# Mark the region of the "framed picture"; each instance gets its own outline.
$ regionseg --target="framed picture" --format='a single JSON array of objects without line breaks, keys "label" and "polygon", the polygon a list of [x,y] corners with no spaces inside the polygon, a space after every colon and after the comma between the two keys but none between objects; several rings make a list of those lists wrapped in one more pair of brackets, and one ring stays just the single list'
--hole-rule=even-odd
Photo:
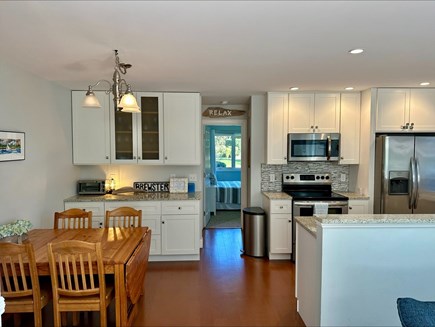
[{"label": "framed picture", "polygon": [[25,132],[16,132],[0,131],[0,161],[6,161],[25,160]]},{"label": "framed picture", "polygon": [[170,178],[169,187],[169,189],[170,193],[187,193],[188,189],[188,178]]}]

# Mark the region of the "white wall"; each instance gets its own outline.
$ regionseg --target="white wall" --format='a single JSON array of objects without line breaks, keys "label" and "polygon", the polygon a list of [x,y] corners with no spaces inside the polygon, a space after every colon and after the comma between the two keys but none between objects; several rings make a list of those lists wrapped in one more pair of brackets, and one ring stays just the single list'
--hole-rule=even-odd
[{"label": "white wall", "polygon": [[75,193],[75,184],[80,170],[72,165],[71,106],[71,94],[69,90],[49,81],[43,80],[6,63],[0,60],[0,88],[1,92],[0,119],[0,130],[25,132],[25,161],[0,162],[0,205],[1,209],[0,224],[7,223],[20,219],[29,219],[35,227],[52,227],[54,212],[63,209],[63,199]]},{"label": "white wall", "polygon": [[255,95],[251,97],[250,128],[250,161],[249,176],[250,184],[248,196],[248,206],[262,206],[261,181],[261,164],[266,162],[266,110],[267,104],[265,95]]}]

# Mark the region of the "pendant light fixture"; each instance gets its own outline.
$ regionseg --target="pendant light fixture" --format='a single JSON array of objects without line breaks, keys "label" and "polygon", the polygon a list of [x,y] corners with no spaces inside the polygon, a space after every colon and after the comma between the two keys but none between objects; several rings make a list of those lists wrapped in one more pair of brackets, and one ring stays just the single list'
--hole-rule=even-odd
[{"label": "pendant light fixture", "polygon": [[[125,75],[129,67],[130,69],[132,65],[123,63],[120,63],[118,55],[118,50],[114,50],[115,54],[115,64],[113,76],[113,84],[107,80],[100,80],[94,84],[88,86],[88,90],[82,103],[82,107],[89,108],[102,108],[98,100],[93,91],[93,88],[97,86],[102,82],[108,83],[111,89],[104,91],[108,94],[113,93],[113,99],[116,110],[124,112],[137,113],[141,112],[136,100],[131,90],[131,86],[123,79],[121,79],[121,74]],[[123,92],[122,88],[124,84],[127,91]]]}]

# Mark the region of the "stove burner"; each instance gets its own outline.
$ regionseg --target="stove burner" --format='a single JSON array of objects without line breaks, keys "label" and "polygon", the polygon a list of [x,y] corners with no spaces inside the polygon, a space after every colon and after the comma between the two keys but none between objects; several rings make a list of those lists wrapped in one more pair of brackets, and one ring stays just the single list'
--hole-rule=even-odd
[{"label": "stove burner", "polygon": [[331,189],[332,182],[329,174],[283,174],[283,192],[291,195],[294,200],[303,200],[326,201],[335,201],[339,200],[343,201],[347,201],[348,197],[332,192],[332,187]]}]

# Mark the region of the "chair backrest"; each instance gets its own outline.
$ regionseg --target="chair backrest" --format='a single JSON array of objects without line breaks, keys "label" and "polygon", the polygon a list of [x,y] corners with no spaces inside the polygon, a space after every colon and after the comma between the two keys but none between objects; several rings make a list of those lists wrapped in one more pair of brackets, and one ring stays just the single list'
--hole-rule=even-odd
[{"label": "chair backrest", "polygon": [[72,208],[61,212],[55,212],[54,223],[54,229],[75,229],[92,228],[92,211],[87,211],[77,208]]},{"label": "chair backrest", "polygon": [[35,310],[40,309],[40,290],[35,258],[34,251],[32,244],[17,244],[5,242],[0,242],[0,283],[1,295],[7,300],[9,299],[29,296],[33,296],[34,305],[36,305]]},{"label": "chair backrest", "polygon": [[129,207],[121,207],[110,211],[106,211],[105,224],[105,228],[114,227],[142,227],[142,211]]},{"label": "chair backrest", "polygon": [[105,303],[105,284],[104,271],[101,248],[101,243],[92,243],[75,240],[69,240],[56,243],[47,243],[48,257],[52,284],[53,298],[56,299],[60,296],[69,296],[74,297],[94,295],[99,295],[103,306]]}]

